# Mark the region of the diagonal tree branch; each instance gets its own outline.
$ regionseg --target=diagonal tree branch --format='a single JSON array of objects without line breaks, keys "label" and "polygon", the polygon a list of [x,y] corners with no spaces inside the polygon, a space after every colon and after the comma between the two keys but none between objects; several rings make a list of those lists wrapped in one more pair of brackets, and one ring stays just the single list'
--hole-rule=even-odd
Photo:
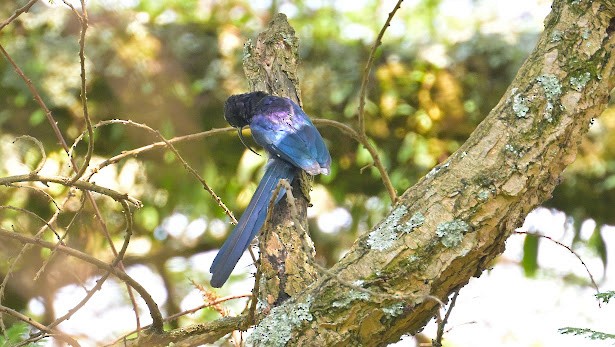
[{"label": "diagonal tree branch", "polygon": [[478,276],[503,249],[505,241],[531,210],[550,197],[564,168],[574,160],[579,142],[588,129],[590,119],[600,115],[615,84],[615,57],[611,53],[615,47],[615,36],[612,29],[615,15],[614,5],[607,1],[582,2],[554,1],[552,13],[545,20],[545,29],[537,45],[500,101],[462,147],[445,162],[404,193],[390,214],[371,232],[361,237],[343,259],[330,270],[341,279],[359,284],[375,293],[395,293],[405,298],[397,300],[365,295],[340,286],[334,278],[323,278],[297,297],[284,304],[286,308],[269,315],[254,332],[287,319],[290,312],[299,310],[291,335],[257,335],[256,344],[275,344],[276,340],[295,345],[372,345],[395,341],[402,335],[420,331],[433,315],[439,305],[423,298],[430,296],[446,301],[450,294],[466,284],[472,276]]}]

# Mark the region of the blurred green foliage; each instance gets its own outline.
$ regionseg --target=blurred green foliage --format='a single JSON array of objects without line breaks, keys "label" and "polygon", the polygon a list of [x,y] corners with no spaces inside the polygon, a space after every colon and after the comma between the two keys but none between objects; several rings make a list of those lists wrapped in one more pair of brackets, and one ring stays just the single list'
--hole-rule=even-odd
[{"label": "blurred green foliage", "polygon": [[[30,325],[23,323],[16,323],[6,330],[6,335],[0,335],[0,346],[13,346],[27,339],[31,329]],[[36,347],[43,346],[45,341],[44,340],[33,343],[28,343],[27,346],[32,347]]]},{"label": "blurred green foliage", "polygon": [[[355,126],[361,78],[370,47],[390,9],[375,0],[367,0],[356,3],[327,1],[204,1],[108,0],[89,3],[90,25],[86,39],[88,103],[94,122],[118,118],[147,124],[169,138],[227,126],[222,115],[222,106],[227,96],[248,90],[242,71],[243,44],[265,27],[274,12],[287,12],[300,40],[302,102],[307,113],[315,118],[328,118]],[[503,32],[482,31],[480,17],[463,22],[443,16],[442,1],[432,0],[410,3],[396,17],[379,50],[370,78],[366,110],[366,127],[400,194],[455,151],[498,101],[540,33],[520,27]],[[146,245],[126,258],[126,264],[148,264],[178,283],[187,276],[205,283],[205,274],[189,271],[179,258],[218,248],[229,225],[229,218],[170,151],[157,149],[126,159],[95,174],[93,181],[141,199],[146,207],[136,211],[133,243]],[[79,95],[78,21],[60,1],[40,2],[3,30],[0,43],[38,88],[69,144],[85,130]],[[353,220],[329,233],[322,232],[323,225],[312,218],[310,226],[320,260],[329,264],[337,260],[358,236],[379,221],[387,210],[389,200],[367,152],[334,128],[320,128],[334,157],[331,177],[318,178],[316,214],[323,215],[341,207],[348,211]],[[577,157],[548,205],[572,215],[578,226],[589,217],[599,223],[593,249],[601,253],[600,225],[615,222],[615,136],[615,110],[611,109],[594,124]],[[34,144],[24,141],[13,143],[14,138],[25,133],[38,139],[45,145],[47,160],[42,175],[71,175],[71,168],[43,113],[6,59],[0,59],[0,177],[30,172],[43,158]],[[232,133],[176,144],[179,151],[212,187],[230,209],[239,215],[254,191],[263,161],[247,151]],[[88,203],[82,211],[80,192],[71,192],[55,225],[58,232],[70,231],[67,244],[101,257],[109,257],[108,249]],[[135,127],[117,124],[95,129],[94,163],[158,140],[153,135]],[[25,208],[48,220],[56,210],[48,197],[34,190],[0,187],[0,205]],[[30,234],[42,226],[41,221],[15,210],[1,209],[0,226]],[[114,240],[122,240],[123,220],[120,206],[108,199],[96,197]],[[14,307],[24,308],[22,299],[42,295],[40,285],[27,288],[9,288],[8,302]],[[34,272],[50,253],[32,249],[22,268]],[[201,218],[205,227],[199,238],[187,237],[177,229]],[[5,273],[7,260],[15,256],[16,245],[0,245],[0,273]],[[60,202],[70,190],[53,184],[45,191]],[[13,2],[1,2],[0,19],[7,18],[19,6]],[[188,218],[184,224],[164,224],[174,213]],[[88,141],[81,141],[76,148],[78,162],[82,162]],[[65,279],[46,284],[55,289],[75,279]],[[183,265],[164,270],[167,260]],[[190,291],[190,287],[177,288],[178,297]],[[536,261],[535,252],[525,255]]]}]

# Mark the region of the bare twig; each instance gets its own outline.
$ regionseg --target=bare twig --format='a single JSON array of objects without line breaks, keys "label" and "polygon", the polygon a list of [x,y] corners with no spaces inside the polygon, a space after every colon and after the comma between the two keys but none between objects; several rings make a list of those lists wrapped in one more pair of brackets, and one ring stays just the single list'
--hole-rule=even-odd
[{"label": "bare twig", "polygon": [[[41,217],[37,214],[29,210],[21,208],[8,205],[2,205],[1,207],[0,205],[0,210],[5,209],[7,210],[11,210],[21,212],[28,214],[42,222],[45,226],[45,227],[50,229],[56,236],[61,241],[60,236],[47,220]],[[41,231],[34,235],[39,236],[41,232]]]},{"label": "bare twig", "polygon": [[365,102],[370,73],[375,59],[375,54],[381,43],[385,32],[389,26],[395,14],[400,7],[403,0],[398,0],[398,1],[393,9],[390,13],[385,23],[381,29],[373,45],[365,68],[363,74],[360,91],[358,114],[358,123],[359,133],[365,135],[365,117],[364,112]]},{"label": "bare twig", "polygon": [[39,140],[34,137],[27,135],[21,135],[16,138],[13,143],[14,143],[19,140],[28,140],[34,143],[38,148],[41,154],[41,160],[39,164],[35,169],[30,172],[33,174],[38,174],[44,165],[46,161],[46,155],[45,150],[43,144]]},{"label": "bare twig", "polygon": [[[4,293],[8,282],[22,257],[30,247],[32,245],[26,244],[22,248],[18,254],[9,262],[8,268],[0,285],[0,302],[4,297]],[[15,207],[9,206],[0,206],[0,209],[10,209],[22,212],[33,215],[36,218],[40,220],[48,227],[57,235],[57,233],[51,226],[59,214],[60,210],[57,210],[49,221],[47,221],[41,217],[31,211]],[[1,331],[6,332],[6,328],[0,314],[0,327]],[[36,234],[36,237],[40,237],[39,236],[46,227],[42,227]]]},{"label": "bare twig", "polygon": [[[59,242],[63,242],[56,231],[51,225],[56,219],[60,212],[60,209],[56,210],[52,217],[48,221],[31,211],[24,209],[16,207],[10,206],[0,206],[0,209],[9,209],[25,213],[30,215],[39,220],[43,222],[44,224],[34,236],[38,238],[47,227],[58,237]],[[0,285],[0,300],[4,299],[4,293],[6,286],[14,271],[21,258],[25,255],[27,250],[32,246],[27,244],[26,244],[14,258],[9,262],[9,266]],[[0,320],[0,324],[2,325],[2,329],[4,330],[3,321]]]},{"label": "bare twig", "polygon": [[374,161],[374,163],[380,174],[391,200],[392,204],[396,203],[398,198],[396,190],[395,190],[376,149],[367,136],[365,129],[365,113],[364,109],[368,83],[370,74],[375,58],[376,51],[381,44],[382,39],[386,30],[389,26],[395,14],[400,7],[403,0],[398,0],[398,1],[393,9],[390,13],[385,23],[381,29],[373,45],[363,74],[360,91],[358,114],[358,133],[361,139],[361,142],[368,151]]},{"label": "bare twig", "polygon": [[255,264],[257,270],[255,276],[255,283],[252,292],[250,302],[250,306],[248,312],[248,320],[251,324],[255,324],[255,314],[257,306],[258,300],[258,295],[260,287],[260,280],[262,276],[262,272],[260,268],[260,257]]},{"label": "bare twig", "polygon": [[118,202],[127,201],[139,208],[142,207],[142,202],[125,194],[123,194],[111,189],[88,182],[79,180],[71,183],[69,178],[58,176],[44,176],[29,174],[25,175],[18,175],[14,176],[0,177],[0,185],[6,185],[19,182],[40,182],[44,184],[51,183],[57,183],[69,187],[73,186],[84,191],[93,191],[110,197]]},{"label": "bare twig", "polygon": [[[164,141],[160,141],[128,151],[124,151],[121,153],[102,162],[94,169],[94,173],[107,166],[118,162],[129,157],[135,157],[142,153],[152,150],[167,147],[167,145]],[[167,140],[171,144],[199,139],[223,133],[227,133],[235,132],[237,129],[230,127],[214,129],[206,131],[188,135],[175,137]],[[101,121],[93,125],[94,129],[104,126],[115,124],[121,124],[126,125],[129,121],[118,119],[113,119],[111,120],[107,120]],[[75,141],[72,147],[73,148],[78,144],[85,134],[83,132]]]},{"label": "bare twig", "polygon": [[442,340],[444,332],[444,329],[447,323],[451,313],[456,303],[456,300],[459,294],[459,290],[457,290],[454,294],[449,305],[444,317],[438,324],[436,339],[432,341],[434,347],[438,347],[442,346]]},{"label": "bare twig", "polygon": [[[125,233],[126,235],[122,247],[115,258],[111,263],[111,267],[114,268],[120,263],[127,249],[132,234],[133,224],[132,216],[129,205],[124,199],[120,201],[124,210],[125,220],[126,224]],[[48,325],[49,328],[53,328],[62,322],[68,319],[76,312],[87,303],[92,296],[99,290],[106,279],[111,275],[111,271],[107,271],[101,278],[96,281],[96,285],[90,290],[89,290],[84,298],[75,306],[71,309],[63,316],[56,319],[55,321]]]},{"label": "bare twig", "polygon": [[336,128],[341,131],[348,136],[360,143],[362,143],[362,140],[358,132],[351,127],[343,123],[333,120],[319,118],[321,119],[312,119],[313,123],[317,126],[322,125],[330,126]]},{"label": "bare twig", "polygon": [[[24,315],[19,312],[7,307],[0,305],[0,312],[6,313],[30,325],[36,329],[49,336],[53,336],[59,340],[67,343],[72,346],[79,347],[79,343],[71,337],[58,331],[54,329],[50,329],[27,316]],[[23,341],[22,343],[15,345],[15,347],[23,345],[28,343],[32,341]]]},{"label": "bare twig", "polygon": [[88,16],[85,4],[85,0],[81,0],[81,14],[69,3],[65,1],[64,2],[73,12],[78,18],[81,24],[79,43],[80,72],[81,82],[81,91],[80,95],[83,109],[83,116],[85,121],[88,134],[88,145],[86,155],[83,163],[74,176],[70,181],[75,181],[81,178],[87,169],[93,153],[94,144],[93,131],[88,109],[87,102],[86,71],[85,73],[85,37],[88,26]]},{"label": "bare twig", "polygon": [[[203,186],[210,194],[216,202],[232,220],[234,224],[238,223],[233,214],[226,206],[205,180],[186,162],[176,148],[172,145],[171,141],[163,137],[161,133],[145,124],[135,122],[128,120],[120,120],[118,119],[104,124],[112,124],[110,123],[129,125],[144,129],[154,134],[173,152],[183,165]],[[207,135],[228,130],[225,129],[214,129]],[[110,162],[112,158],[103,163],[97,168],[101,168],[106,162]],[[136,150],[132,151],[132,152],[136,155]],[[95,169],[93,173],[89,178],[97,171]],[[153,144],[145,147],[153,146],[156,144]]]},{"label": "bare twig", "polygon": [[93,265],[112,274],[122,281],[131,286],[143,299],[148,307],[153,320],[152,327],[157,331],[162,331],[163,324],[162,317],[157,305],[148,292],[137,282],[124,272],[96,258],[75,249],[28,236],[13,232],[0,228],[0,238],[5,238],[17,240],[23,243],[28,243],[36,245],[40,247],[51,249],[55,248],[59,251]]},{"label": "bare twig", "polygon": [[384,166],[376,149],[374,145],[370,141],[364,133],[363,133],[361,142],[368,151],[374,161],[374,165],[378,170],[381,176],[381,178],[391,200],[392,204],[396,204],[398,199],[397,193]]},{"label": "bare twig", "polygon": [[[0,51],[5,57],[13,67],[16,72],[25,82],[27,87],[30,91],[34,98],[34,99],[43,110],[47,119],[53,130],[58,140],[68,154],[68,147],[64,138],[50,110],[46,105],[36,88],[31,81],[17,65],[14,61],[6,51],[0,43]],[[73,161],[73,167],[75,164]]]},{"label": "bare twig", "polygon": [[6,184],[5,186],[14,188],[19,189],[24,189],[31,190],[36,193],[41,194],[51,203],[55,206],[57,210],[61,210],[58,204],[52,196],[41,188],[29,185],[11,184]]},{"label": "bare twig", "polygon": [[234,223],[237,224],[237,221],[233,214],[226,206],[221,199],[206,182],[183,158],[176,148],[167,140],[164,138],[160,132],[156,130],[155,133],[168,147],[177,157],[182,163],[185,169],[189,171],[198,180],[214,199],[218,205],[222,208],[227,216],[229,216]]},{"label": "bare twig", "polygon": [[[209,307],[214,306],[227,301],[232,300],[251,297],[251,294],[241,294],[239,295],[229,296],[218,299],[214,301],[203,304],[194,308],[177,313],[167,317],[162,320],[165,322],[167,322],[175,320],[183,316],[194,313],[202,309]],[[126,339],[129,336],[137,332],[137,329],[125,334],[109,345],[115,345],[119,342]],[[145,329],[151,327],[151,325],[147,325],[142,328]]]},{"label": "bare twig", "polygon": [[[59,244],[65,245],[63,241],[66,237],[70,229],[74,222],[82,212],[85,207],[85,199],[86,195],[84,193],[80,200],[80,206],[66,227],[63,236],[58,236],[59,240],[56,244],[61,245]],[[32,280],[37,281],[40,276],[45,270],[47,266],[53,259],[56,253],[56,249],[52,249],[51,253],[43,263]],[[72,198],[73,194],[69,194],[64,202],[66,203]],[[57,214],[58,216],[60,211],[56,211],[56,214],[52,218],[53,220],[57,219]]]},{"label": "bare twig", "polygon": [[600,292],[597,284],[593,276],[588,267],[581,257],[570,247],[566,245],[561,242],[554,239],[549,236],[545,235],[535,232],[528,232],[516,230],[514,234],[526,235],[544,238],[560,246],[565,248],[577,258],[581,263],[584,267],[595,290],[598,294]]},{"label": "bare twig", "polygon": [[23,13],[29,11],[30,9],[38,0],[30,0],[27,4],[22,7],[18,9],[7,19],[1,23],[0,24],[0,31],[6,26],[16,19],[18,17]]}]

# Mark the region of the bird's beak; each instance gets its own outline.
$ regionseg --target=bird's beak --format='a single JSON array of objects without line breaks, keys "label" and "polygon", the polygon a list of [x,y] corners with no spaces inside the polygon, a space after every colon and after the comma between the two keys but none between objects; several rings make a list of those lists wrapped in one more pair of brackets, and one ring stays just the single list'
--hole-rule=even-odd
[{"label": "bird's beak", "polygon": [[238,135],[243,145],[255,154],[260,156],[261,155],[254,150],[246,143],[244,138],[242,132],[243,127],[239,127],[237,128],[238,132]]}]

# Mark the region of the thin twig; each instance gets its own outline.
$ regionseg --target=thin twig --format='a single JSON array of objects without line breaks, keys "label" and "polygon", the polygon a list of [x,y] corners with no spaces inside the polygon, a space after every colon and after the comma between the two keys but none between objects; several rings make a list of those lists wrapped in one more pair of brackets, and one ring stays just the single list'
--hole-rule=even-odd
[{"label": "thin twig", "polygon": [[[84,306],[96,292],[102,288],[102,285],[111,274],[111,271],[107,271],[101,278],[96,281],[96,285],[91,290],[87,291],[86,296],[76,305],[65,314],[65,315],[58,318],[48,325],[49,328],[53,328],[62,322],[68,319],[76,312]],[[126,226],[124,231],[126,235],[122,247],[112,262],[110,267],[115,268],[120,263],[127,249],[132,234],[133,224],[132,215],[128,203],[123,199],[121,202],[124,211]]]},{"label": "thin twig", "polygon": [[313,119],[312,121],[316,126],[320,125],[324,125],[333,127],[338,129],[348,136],[356,140],[357,142],[362,143],[361,138],[358,132],[351,127],[343,123],[333,120],[319,118],[321,119]]},{"label": "thin twig", "polygon": [[258,295],[260,288],[260,280],[262,276],[261,265],[262,261],[260,256],[255,263],[256,268],[255,281],[254,286],[252,290],[250,306],[248,312],[248,320],[251,324],[255,324],[255,314],[257,306],[258,300]]},{"label": "thin twig", "polygon": [[[164,141],[160,141],[128,151],[124,151],[121,153],[102,162],[94,169],[94,173],[109,165],[114,164],[128,157],[135,157],[142,153],[152,150],[167,147],[167,145]],[[167,140],[170,143],[176,143],[204,138],[222,133],[228,133],[236,131],[236,129],[232,127],[227,127],[225,128],[213,129],[206,131],[172,138]],[[94,129],[104,126],[115,124],[130,125],[130,121],[119,119],[114,119],[108,120],[101,121],[93,125]],[[71,148],[74,148],[81,140],[85,134],[85,132],[76,138],[75,142]]]},{"label": "thin twig", "polygon": [[73,12],[78,18],[81,24],[79,43],[80,72],[81,84],[81,91],[80,95],[83,109],[83,116],[85,121],[88,134],[88,143],[86,155],[83,163],[71,181],[75,181],[81,178],[87,169],[93,153],[94,143],[93,131],[88,109],[85,64],[85,37],[89,22],[88,21],[88,16],[85,4],[85,0],[81,0],[81,14],[69,3],[65,1],[64,2]]},{"label": "thin twig", "polygon": [[[22,257],[31,246],[32,245],[26,244],[22,248],[18,254],[10,261],[9,266],[0,285],[0,302],[4,297],[4,293],[9,280],[12,276],[15,269]],[[60,210],[56,210],[54,214],[49,221],[47,221],[41,217],[31,211],[15,207],[9,206],[0,206],[0,208],[17,210],[23,212],[33,215],[44,223],[48,227],[57,235],[57,233],[51,226],[59,214]],[[0,319],[0,327],[4,332],[6,331],[3,319]],[[44,231],[45,227],[43,227],[34,235],[38,238],[43,231]]]},{"label": "thin twig", "polygon": [[127,201],[139,208],[142,207],[142,203],[137,199],[108,188],[97,185],[96,184],[80,180],[71,183],[69,178],[58,176],[44,176],[28,174],[26,175],[19,175],[3,177],[0,177],[0,185],[6,185],[21,182],[40,182],[44,184],[51,183],[55,183],[70,187],[72,186],[84,191],[93,191],[103,195],[105,195],[119,202],[123,201]]},{"label": "thin twig", "polygon": [[600,292],[597,284],[593,276],[588,267],[581,257],[571,248],[561,242],[554,239],[549,236],[534,232],[527,232],[515,230],[515,234],[527,235],[544,238],[560,246],[565,248],[575,256],[581,263],[584,267],[596,292],[598,293]]},{"label": "thin twig", "polygon": [[[52,335],[56,338],[73,346],[78,347],[80,346],[78,342],[71,337],[54,329],[49,329],[44,325],[23,314],[8,307],[0,305],[0,312],[6,313],[30,325],[45,334]],[[22,344],[18,344],[15,347],[23,345]]]},{"label": "thin twig", "polygon": [[[59,240],[60,240],[60,236],[47,220],[41,217],[37,214],[29,210],[18,207],[7,205],[2,205],[1,207],[0,205],[0,210],[4,209],[16,211],[21,212],[28,214],[32,216],[40,221],[55,234],[58,239]],[[42,232],[40,231],[35,234],[35,236],[40,236],[38,235]]]},{"label": "thin twig", "polygon": [[[148,126],[148,125],[128,120],[113,120],[113,123],[133,126],[147,130],[155,135],[173,152],[183,165],[203,186],[214,199],[216,202],[232,220],[235,225],[237,221],[233,214],[226,206],[205,180],[199,175],[197,171],[188,164],[183,158],[177,149],[172,145],[171,141],[164,138],[160,132]],[[226,131],[226,129],[213,129],[209,135],[221,131]],[[95,169],[88,179],[92,177],[92,176],[96,171]],[[108,122],[105,124],[112,124]],[[101,167],[102,163],[99,167]]]},{"label": "thin twig", "polygon": [[436,338],[433,342],[434,347],[438,347],[442,346],[442,340],[444,332],[444,329],[447,323],[451,313],[456,303],[456,300],[459,294],[459,290],[456,290],[452,298],[444,317],[439,323],[438,325]]},{"label": "thin twig", "polygon": [[370,73],[374,63],[376,50],[378,49],[381,44],[385,32],[389,26],[395,14],[400,7],[403,0],[398,0],[394,8],[390,13],[385,23],[381,29],[373,45],[363,74],[360,91],[358,114],[358,121],[359,133],[363,135],[365,134],[365,127],[364,112],[365,102]]},{"label": "thin twig", "polygon": [[384,166],[376,149],[372,143],[369,140],[365,134],[363,133],[361,142],[368,151],[374,161],[374,165],[378,170],[381,176],[381,178],[390,198],[393,205],[397,203],[398,198],[397,193]]},{"label": "thin twig", "polygon": [[38,148],[41,154],[41,160],[37,167],[33,170],[30,172],[33,174],[37,174],[40,172],[46,161],[46,155],[44,147],[40,140],[39,140],[34,137],[27,135],[21,135],[16,138],[13,142],[14,143],[20,140],[28,140],[34,143]]},{"label": "thin twig", "polygon": [[25,189],[34,191],[36,193],[41,194],[48,199],[49,202],[53,204],[56,208],[57,210],[61,210],[58,204],[52,196],[41,188],[29,185],[11,184],[6,184],[5,186],[18,189]]},{"label": "thin twig", "polygon": [[[196,307],[191,309],[180,312],[167,317],[163,319],[165,323],[179,318],[185,315],[191,314],[196,312],[202,309],[216,305],[227,301],[232,300],[243,298],[249,298],[252,294],[241,294],[239,295],[230,296],[224,297],[219,299]],[[129,336],[137,332],[137,330],[134,330],[125,334],[109,345],[115,345],[119,342],[125,339]],[[146,329],[152,326],[151,324],[143,327],[142,329]]]},{"label": "thin twig", "polygon": [[29,11],[30,9],[38,0],[32,0],[22,7],[18,9],[7,19],[1,23],[0,24],[0,31],[6,26],[16,19],[18,17],[23,13]]},{"label": "thin twig", "polygon": [[[64,138],[58,126],[49,109],[46,105],[36,88],[31,81],[17,65],[14,61],[6,51],[0,43],[0,51],[5,57],[13,67],[16,72],[22,79],[26,84],[27,88],[29,89],[35,100],[43,110],[47,119],[53,130],[57,138],[64,149],[68,152],[68,147]],[[73,161],[73,166],[75,164]]]},{"label": "thin twig", "polygon": [[51,249],[56,248],[61,252],[93,265],[112,274],[122,281],[130,285],[143,299],[148,307],[153,321],[152,325],[156,330],[161,331],[163,326],[162,316],[157,305],[148,292],[136,281],[126,273],[98,259],[87,254],[67,246],[60,245],[50,242],[17,233],[0,228],[0,238],[5,238],[17,240],[24,243],[34,244],[40,247]]},{"label": "thin twig", "polygon": [[[75,213],[66,227],[63,235],[58,237],[59,241],[55,244],[60,245],[60,244],[65,245],[64,240],[68,234],[71,227],[83,211],[85,208],[85,201],[86,195],[82,194],[80,201],[79,209]],[[57,253],[56,249],[52,249],[50,255],[45,259],[43,263],[35,275],[33,279],[35,282],[42,275],[45,270],[47,266],[54,258]],[[73,193],[69,193],[66,199],[64,204],[68,203],[69,200],[73,197]],[[55,220],[60,211],[57,211],[55,216],[52,217]]]},{"label": "thin twig", "polygon": [[223,202],[222,200],[198,173],[195,169],[190,166],[183,158],[176,148],[169,141],[164,138],[160,132],[156,130],[155,133],[168,147],[177,157],[182,163],[185,169],[189,171],[203,186],[214,199],[218,205],[222,208],[227,216],[229,216],[234,223],[237,224],[237,221],[233,214]]},{"label": "thin twig", "polygon": [[[340,130],[345,134],[351,137],[364,146],[368,151],[374,161],[373,166],[377,167],[384,185],[388,193],[392,203],[396,203],[397,199],[398,199],[396,191],[392,183],[376,149],[366,134],[361,134],[347,125],[333,120],[323,119],[315,119],[313,124],[320,125],[325,125],[334,127]],[[360,170],[363,171],[364,167]]]},{"label": "thin twig", "polygon": [[358,133],[361,139],[361,142],[368,151],[374,161],[374,164],[379,171],[384,184],[390,197],[392,204],[396,203],[398,198],[397,194],[376,150],[369,140],[365,130],[365,102],[367,90],[367,86],[369,79],[370,73],[374,63],[376,51],[381,44],[385,31],[389,26],[395,14],[400,7],[403,0],[398,0],[398,1],[393,9],[390,13],[385,23],[381,29],[373,45],[363,74],[360,91],[358,114]]}]

